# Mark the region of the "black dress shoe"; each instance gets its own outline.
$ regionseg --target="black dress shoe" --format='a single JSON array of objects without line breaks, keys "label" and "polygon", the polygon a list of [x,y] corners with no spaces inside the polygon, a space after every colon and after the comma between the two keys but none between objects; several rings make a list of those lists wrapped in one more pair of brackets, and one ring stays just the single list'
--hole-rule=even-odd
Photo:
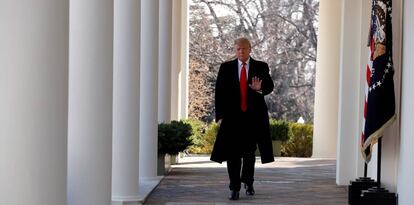
[{"label": "black dress shoe", "polygon": [[232,190],[230,195],[229,198],[231,200],[238,200],[239,198],[239,191],[234,191]]},{"label": "black dress shoe", "polygon": [[249,185],[245,184],[246,194],[246,195],[251,196],[253,196],[255,193],[255,189],[254,191],[253,185]]}]

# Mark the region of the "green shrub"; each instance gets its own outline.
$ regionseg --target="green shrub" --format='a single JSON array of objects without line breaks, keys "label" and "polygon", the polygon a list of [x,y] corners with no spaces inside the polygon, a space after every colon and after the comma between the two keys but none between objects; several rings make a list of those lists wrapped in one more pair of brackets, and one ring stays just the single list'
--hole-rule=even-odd
[{"label": "green shrub", "polygon": [[207,128],[207,124],[200,120],[192,119],[188,119],[183,121],[187,123],[192,127],[193,133],[193,135],[191,135],[192,145],[188,147],[187,151],[190,153],[195,154],[206,153],[202,150],[204,150],[204,147],[207,143],[206,138],[205,140],[204,134]]},{"label": "green shrub", "polygon": [[218,130],[218,126],[215,122],[208,124],[204,123],[203,121],[191,119],[189,119],[184,121],[192,126],[193,134],[191,137],[192,143],[193,141],[192,145],[187,148],[188,153],[195,154],[211,154],[212,150]]},{"label": "green shrub", "polygon": [[287,121],[271,119],[270,122],[270,131],[271,139],[274,140],[285,141],[289,139],[289,133],[290,135],[289,128],[289,124]]},{"label": "green shrub", "polygon": [[313,128],[313,125],[307,124],[293,123],[289,123],[290,132],[291,132],[289,139],[287,141],[282,143],[281,152],[282,152],[282,156],[295,157],[310,157],[312,153]]},{"label": "green shrub", "polygon": [[[278,140],[282,141],[281,151],[283,156],[294,157],[310,157],[312,153],[312,145],[313,125],[289,122],[281,120],[270,119],[270,132],[272,140]],[[219,128],[217,124],[213,122],[214,123],[207,124],[199,120],[190,119],[183,121],[187,124],[191,126],[193,133],[190,137],[192,144],[187,149],[189,153],[196,154],[210,154],[212,150],[216,137]]]},{"label": "green shrub", "polygon": [[209,155],[212,151],[216,138],[219,128],[218,124],[214,122],[211,122],[209,126],[204,135],[205,140],[206,142],[203,148],[203,153],[208,153]]},{"label": "green shrub", "polygon": [[191,125],[182,121],[171,121],[171,123],[160,123],[158,126],[158,153],[163,154],[168,154],[175,155],[184,150],[192,144],[191,138],[192,132]]}]

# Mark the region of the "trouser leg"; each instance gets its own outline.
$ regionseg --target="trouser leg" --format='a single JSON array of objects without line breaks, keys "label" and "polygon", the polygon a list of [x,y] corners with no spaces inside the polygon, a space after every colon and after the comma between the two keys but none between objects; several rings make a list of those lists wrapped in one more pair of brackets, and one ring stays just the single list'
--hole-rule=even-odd
[{"label": "trouser leg", "polygon": [[254,167],[256,159],[255,156],[255,155],[254,151],[243,156],[242,174],[241,178],[241,182],[242,182],[248,185],[252,185],[254,180]]},{"label": "trouser leg", "polygon": [[230,181],[230,187],[229,185],[230,190],[237,191],[239,191],[241,186],[240,172],[241,170],[241,158],[237,158],[235,159],[231,159],[227,160],[227,168]]}]

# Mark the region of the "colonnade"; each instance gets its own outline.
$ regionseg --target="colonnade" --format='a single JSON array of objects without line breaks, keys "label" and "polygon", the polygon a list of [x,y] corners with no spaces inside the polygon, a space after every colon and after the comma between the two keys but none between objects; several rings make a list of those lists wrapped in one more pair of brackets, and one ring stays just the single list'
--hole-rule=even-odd
[{"label": "colonnade", "polygon": [[[83,1],[70,0],[46,0],[41,2],[27,1],[18,3],[7,1],[0,2],[0,92],[2,96],[0,103],[0,182],[0,197],[3,204],[32,204],[36,205],[51,204],[137,204],[144,198],[143,193],[160,180],[157,176],[157,122],[183,118],[187,102],[182,86],[186,78],[179,78],[180,73],[186,73],[187,48],[183,46],[173,47],[174,40],[187,36],[186,25],[182,20],[187,12],[187,1],[149,0],[124,0],[120,1],[102,0]],[[183,60],[174,62],[173,57]],[[173,17],[179,12],[180,18]]]}]

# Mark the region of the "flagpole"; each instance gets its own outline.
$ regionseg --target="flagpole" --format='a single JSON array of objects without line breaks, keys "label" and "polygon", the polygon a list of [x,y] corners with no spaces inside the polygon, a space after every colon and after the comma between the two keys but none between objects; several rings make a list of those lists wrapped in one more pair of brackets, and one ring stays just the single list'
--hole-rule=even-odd
[{"label": "flagpole", "polygon": [[382,138],[381,136],[378,140],[378,148],[377,169],[377,178],[378,188],[381,188],[381,164],[382,148]]},{"label": "flagpole", "polygon": [[366,161],[364,163],[364,178],[367,178],[367,173],[368,165]]}]

